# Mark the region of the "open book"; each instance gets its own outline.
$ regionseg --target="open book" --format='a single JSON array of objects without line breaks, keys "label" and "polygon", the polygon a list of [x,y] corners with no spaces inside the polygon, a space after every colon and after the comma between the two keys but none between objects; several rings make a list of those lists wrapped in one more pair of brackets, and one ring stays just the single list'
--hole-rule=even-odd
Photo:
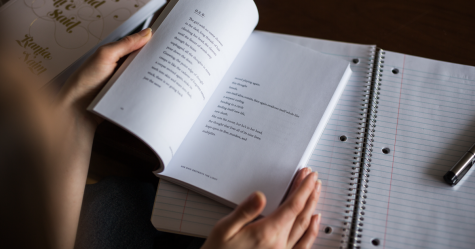
[{"label": "open book", "polygon": [[307,162],[346,85],[351,73],[349,62],[316,52],[302,46],[264,34],[251,34],[258,21],[257,8],[252,0],[223,1],[219,0],[182,0],[170,2],[153,27],[154,35],[152,39],[141,51],[130,56],[90,106],[91,111],[106,118],[130,131],[149,145],[161,159],[162,165],[156,172],[161,177],[211,197],[230,206],[238,204],[254,191],[261,190],[268,199],[264,214],[268,214],[276,208],[282,200],[297,170]]},{"label": "open book", "polygon": [[[475,102],[473,96],[475,89],[475,67],[461,65],[381,50],[372,45],[355,44],[255,31],[283,39],[350,62],[353,73],[307,165],[318,172],[323,183],[321,196],[315,212],[322,212],[322,224],[313,248],[472,248],[475,243],[475,214],[472,209],[475,204],[475,179],[467,174],[455,188],[449,186],[443,181],[443,176],[475,141]],[[161,180],[157,192],[152,219],[154,226],[160,230],[206,237],[218,220],[231,212],[230,208],[177,185]]]}]

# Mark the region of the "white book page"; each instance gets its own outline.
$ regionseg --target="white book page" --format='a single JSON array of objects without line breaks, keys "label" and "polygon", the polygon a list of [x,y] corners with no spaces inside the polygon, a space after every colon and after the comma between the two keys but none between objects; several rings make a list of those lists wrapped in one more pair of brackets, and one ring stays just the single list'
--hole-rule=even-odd
[{"label": "white book page", "polygon": [[[298,37],[287,35],[278,35],[285,39],[311,48],[326,54],[350,61],[353,73],[323,134],[314,150],[314,152],[307,165],[319,173],[319,177],[322,181],[322,192],[315,213],[322,213],[322,219],[318,238],[314,243],[313,248],[347,248],[343,242],[348,239],[349,232],[348,225],[351,220],[354,202],[348,194],[356,192],[349,190],[357,180],[351,180],[354,164],[358,162],[354,153],[359,152],[358,145],[360,141],[357,137],[361,123],[362,112],[361,107],[363,96],[367,87],[372,66],[375,46],[355,44]],[[346,137],[345,142],[340,139]]]},{"label": "white book page", "polygon": [[93,104],[92,108],[94,112],[124,127],[147,143],[160,157],[164,165],[167,165],[225,73],[257,23],[258,15],[254,2],[250,0],[181,0],[171,2],[165,11],[166,16],[154,33],[153,38],[139,53],[132,56],[134,62],[125,62],[127,66],[120,75],[113,78]]},{"label": "white book page", "polygon": [[[378,238],[381,248],[473,248],[475,241],[475,195],[475,179],[469,175],[473,170],[467,174],[457,187],[451,187],[445,183],[442,177],[459,159],[475,141],[475,100],[473,96],[475,89],[475,68],[466,66],[432,60],[386,51],[379,104],[374,146],[364,220],[362,243],[363,248],[374,248],[371,241]],[[381,149],[386,147],[390,149],[390,154],[383,154]],[[399,69],[397,74],[392,73],[392,69]]]},{"label": "white book page", "polygon": [[[279,205],[286,191],[300,161],[320,121],[325,125],[324,114],[341,81],[343,85],[336,101],[343,90],[347,80],[342,80],[348,66],[348,62],[318,53],[308,49],[259,32],[250,37],[184,141],[169,165],[162,175],[187,183],[235,204],[239,203],[256,190],[262,191],[267,196],[267,205],[262,214],[267,215]],[[335,102],[330,109],[335,107]]]},{"label": "white book page", "polygon": [[[343,224],[349,208],[346,207],[348,190],[346,186],[351,182],[350,177],[354,148],[356,133],[358,125],[359,106],[362,90],[366,84],[367,75],[373,46],[353,44],[308,38],[263,32],[274,37],[284,39],[335,57],[344,59],[350,62],[354,59],[359,59],[359,64],[351,64],[353,73],[337,106],[334,111],[332,116],[321,137],[307,166],[319,172],[319,177],[323,183],[322,193],[315,213],[322,213],[322,221],[318,238],[314,244],[314,248],[337,248],[341,245]],[[152,218],[152,223],[157,229],[206,237],[213,226],[220,218],[225,216],[224,209],[215,210],[216,206],[227,207],[203,196],[199,201],[187,201],[187,194],[197,198],[195,193],[161,179],[155,202]],[[338,139],[342,135],[347,135],[348,139],[345,143]],[[327,228],[331,229],[330,233],[323,232]],[[211,204],[212,208],[202,203]],[[260,30],[254,33],[262,33]]]}]

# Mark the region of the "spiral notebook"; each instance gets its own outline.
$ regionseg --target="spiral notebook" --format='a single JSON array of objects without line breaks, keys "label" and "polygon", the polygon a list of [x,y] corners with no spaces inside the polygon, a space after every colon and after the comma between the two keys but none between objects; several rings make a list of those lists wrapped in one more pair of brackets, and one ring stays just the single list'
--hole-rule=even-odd
[{"label": "spiral notebook", "polygon": [[[475,243],[475,194],[475,179],[467,175],[457,188],[452,188],[443,182],[442,177],[475,140],[475,97],[475,67],[465,66],[381,50],[371,45],[362,45],[276,34],[272,35],[324,53],[349,60],[354,72],[307,166],[318,172],[323,185],[320,201],[315,211],[323,214],[319,235],[314,244],[314,248],[472,248]],[[216,222],[233,210],[210,199],[168,182],[161,180],[158,189],[151,221],[158,230],[204,237],[208,235]]]}]

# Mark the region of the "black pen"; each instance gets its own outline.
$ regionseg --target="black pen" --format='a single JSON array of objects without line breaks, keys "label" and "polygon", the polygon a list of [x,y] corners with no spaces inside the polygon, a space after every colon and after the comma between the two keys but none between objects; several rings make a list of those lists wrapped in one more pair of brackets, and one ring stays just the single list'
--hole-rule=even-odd
[{"label": "black pen", "polygon": [[454,166],[445,174],[443,178],[444,178],[445,182],[452,186],[456,185],[470,169],[474,163],[475,161],[475,144],[471,146],[471,147]]}]

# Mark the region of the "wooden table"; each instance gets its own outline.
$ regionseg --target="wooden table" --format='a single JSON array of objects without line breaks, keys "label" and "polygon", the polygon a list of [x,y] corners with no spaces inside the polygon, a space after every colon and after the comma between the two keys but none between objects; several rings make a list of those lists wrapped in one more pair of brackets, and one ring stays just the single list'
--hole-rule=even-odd
[{"label": "wooden table", "polygon": [[[257,29],[266,31],[355,43],[368,44],[375,44],[386,50],[451,62],[475,66],[475,1],[469,0],[432,1],[428,0],[400,0],[396,1],[374,0],[366,0],[360,1],[346,0],[255,0],[260,14],[260,19]],[[105,122],[98,129],[94,145],[93,154],[90,172],[91,179],[98,179],[106,175],[131,175],[152,178],[151,171],[158,161],[152,151],[133,136],[112,124]]]},{"label": "wooden table", "polygon": [[375,44],[386,50],[451,62],[475,66],[475,0],[400,0],[396,1],[378,0],[363,0],[359,1],[345,0],[271,0],[255,0],[260,14],[260,19],[257,29],[261,30],[347,42],[367,44]]}]

